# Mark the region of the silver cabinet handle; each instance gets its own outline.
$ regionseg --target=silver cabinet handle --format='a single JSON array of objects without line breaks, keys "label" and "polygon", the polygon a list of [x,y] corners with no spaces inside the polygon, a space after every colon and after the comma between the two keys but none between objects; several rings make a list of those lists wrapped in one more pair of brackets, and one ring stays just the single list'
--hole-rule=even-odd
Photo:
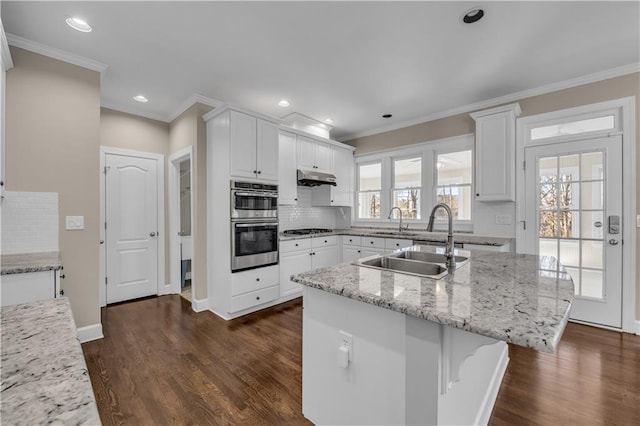
[{"label": "silver cabinet handle", "polygon": [[151,237],[155,237],[156,236],[156,232],[152,232],[149,234]]},{"label": "silver cabinet handle", "polygon": [[614,245],[614,246],[618,244],[619,242],[618,240],[614,239],[610,239],[609,242],[610,245]]}]

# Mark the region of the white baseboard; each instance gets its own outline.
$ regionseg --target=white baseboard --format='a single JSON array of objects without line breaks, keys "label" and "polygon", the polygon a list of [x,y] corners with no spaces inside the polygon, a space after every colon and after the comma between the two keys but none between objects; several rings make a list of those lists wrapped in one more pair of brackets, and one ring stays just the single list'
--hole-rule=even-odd
[{"label": "white baseboard", "polygon": [[636,335],[640,335],[640,320],[636,320],[635,323],[635,333]]},{"label": "white baseboard", "polygon": [[165,284],[163,288],[162,285],[159,289],[158,295],[164,295],[171,294],[171,284],[169,283],[167,284]]},{"label": "white baseboard", "polygon": [[192,310],[195,312],[201,312],[206,310],[209,309],[208,299],[200,299],[200,300],[193,298],[192,301]]},{"label": "white baseboard", "polygon": [[80,342],[83,343],[103,338],[102,323],[98,323],[93,325],[77,328],[77,335]]}]

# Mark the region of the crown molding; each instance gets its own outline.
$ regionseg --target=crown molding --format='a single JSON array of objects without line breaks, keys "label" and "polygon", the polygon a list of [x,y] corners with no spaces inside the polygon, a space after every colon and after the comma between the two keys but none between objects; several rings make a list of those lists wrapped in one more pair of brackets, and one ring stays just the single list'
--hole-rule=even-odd
[{"label": "crown molding", "polygon": [[228,110],[232,110],[246,114],[280,125],[282,124],[282,120],[271,116],[253,111],[239,106],[234,104],[223,104],[208,112],[201,117],[206,121],[208,121],[218,115],[223,113]]},{"label": "crown molding", "polygon": [[595,82],[640,72],[640,62],[627,65],[558,82],[514,93],[507,95],[454,108],[429,115],[366,131],[348,134],[339,138],[340,143],[354,139],[391,131],[444,118],[456,115],[493,107],[503,104],[518,101],[527,98],[554,92]]},{"label": "crown molding", "polygon": [[10,34],[6,35],[9,45],[36,53],[78,66],[91,70],[99,72],[102,76],[107,71],[108,67],[106,64],[90,59],[68,52],[17,36]]},{"label": "crown molding", "polygon": [[221,101],[201,95],[197,94],[193,94],[182,103],[168,118],[167,122],[172,122],[188,109],[195,104],[199,103],[213,107],[217,108],[225,104]]},{"label": "crown molding", "polygon": [[0,20],[0,54],[1,64],[2,71],[6,71],[13,68],[13,63],[10,52],[9,47],[8,41],[5,33],[1,19]]},{"label": "crown molding", "polygon": [[140,109],[126,105],[102,101],[101,102],[101,108],[105,108],[121,112],[128,114],[134,115],[166,123],[170,122],[167,116],[146,112]]}]

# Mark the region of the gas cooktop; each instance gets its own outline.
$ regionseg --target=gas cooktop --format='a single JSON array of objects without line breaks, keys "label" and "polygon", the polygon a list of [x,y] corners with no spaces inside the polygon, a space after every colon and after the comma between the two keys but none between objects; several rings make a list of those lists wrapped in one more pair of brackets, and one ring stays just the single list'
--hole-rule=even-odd
[{"label": "gas cooktop", "polygon": [[322,233],[329,233],[334,231],[332,229],[314,228],[305,228],[303,229],[299,229],[287,230],[282,233],[285,235],[304,235]]}]

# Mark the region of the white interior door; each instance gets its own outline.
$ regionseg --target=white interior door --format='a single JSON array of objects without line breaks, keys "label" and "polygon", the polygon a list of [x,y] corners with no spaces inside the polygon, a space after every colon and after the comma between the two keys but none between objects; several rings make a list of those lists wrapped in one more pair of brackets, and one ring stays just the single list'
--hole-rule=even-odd
[{"label": "white interior door", "polygon": [[106,154],[106,185],[105,190],[106,202],[106,261],[107,283],[106,288],[107,304],[151,295],[158,293],[158,204],[157,160],[130,156]]},{"label": "white interior door", "polygon": [[525,148],[526,170],[525,174],[526,196],[527,252],[547,256],[555,256],[572,277],[575,288],[575,297],[570,315],[572,319],[618,328],[622,325],[622,140],[619,134],[614,136]]}]

